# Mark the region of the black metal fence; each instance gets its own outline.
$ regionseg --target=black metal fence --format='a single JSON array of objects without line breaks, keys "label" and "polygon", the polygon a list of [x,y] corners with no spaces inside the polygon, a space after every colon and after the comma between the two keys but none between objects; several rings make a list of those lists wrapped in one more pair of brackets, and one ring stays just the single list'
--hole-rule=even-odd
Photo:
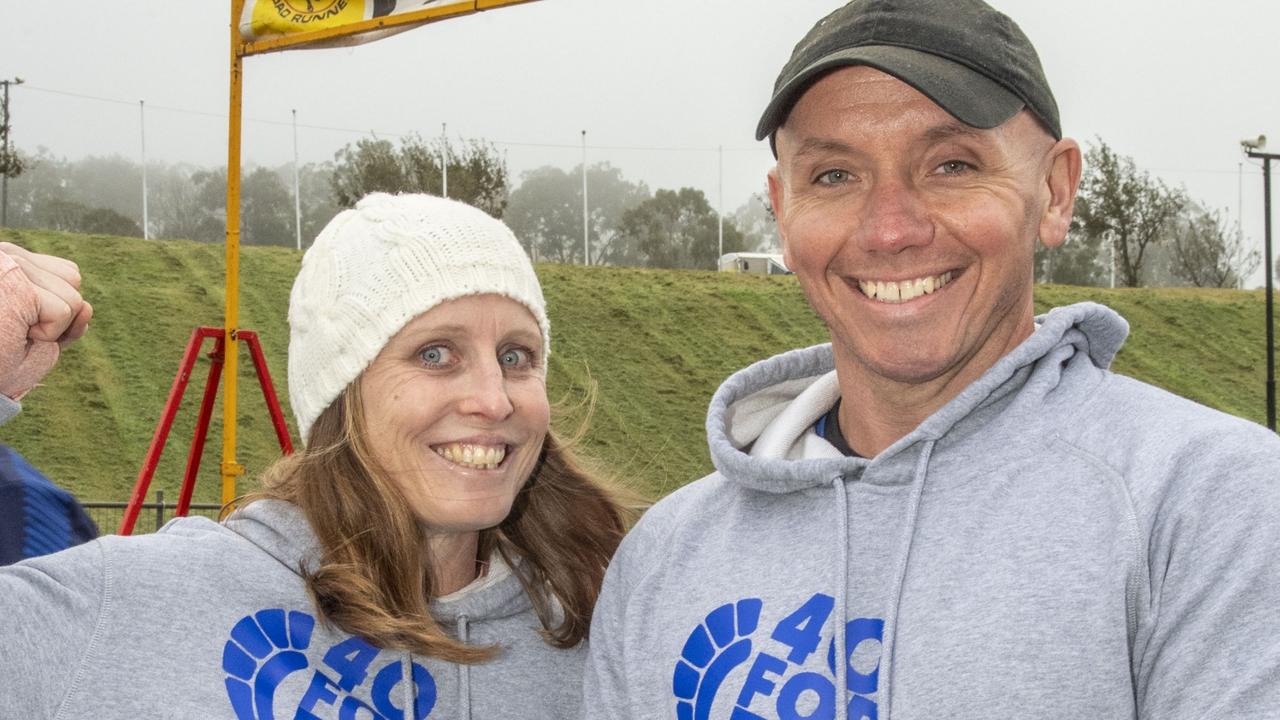
[{"label": "black metal fence", "polygon": [[[138,534],[156,531],[173,517],[176,509],[176,503],[166,504],[163,491],[156,491],[154,502],[142,503],[142,509],[135,524],[134,533]],[[97,526],[100,534],[112,534],[118,532],[128,502],[85,502],[81,503]],[[221,510],[222,505],[211,503],[191,503],[188,515],[202,515],[216,520]]]}]

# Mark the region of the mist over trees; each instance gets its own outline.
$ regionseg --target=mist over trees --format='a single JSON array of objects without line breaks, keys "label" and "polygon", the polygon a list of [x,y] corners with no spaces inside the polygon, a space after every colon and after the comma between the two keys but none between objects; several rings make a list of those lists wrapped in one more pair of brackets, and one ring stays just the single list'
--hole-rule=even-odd
[{"label": "mist over trees", "polygon": [[[564,263],[583,262],[583,196],[582,165],[568,171],[552,166],[543,166],[522,174],[520,184],[511,194],[504,219],[535,260]],[[589,264],[640,265],[642,259],[619,240],[618,227],[624,213],[648,199],[651,194],[646,184],[626,181],[620,169],[603,162],[587,167]]]},{"label": "mist over trees", "polygon": [[1238,228],[1233,232],[1223,214],[1208,211],[1190,198],[1183,188],[1174,188],[1137,167],[1131,158],[1118,153],[1098,137],[1088,150],[1067,242],[1057,248],[1037,247],[1035,263],[1036,280],[1063,284],[1109,286],[1113,270],[1116,286],[1181,285],[1236,287],[1257,267],[1257,253],[1246,250]]},{"label": "mist over trees", "polygon": [[[1097,138],[1088,151],[1074,218],[1066,242],[1058,248],[1037,247],[1034,272],[1038,281],[1102,287],[1111,283],[1113,248],[1115,284],[1236,287],[1259,266],[1260,253],[1247,247],[1238,225],[1223,211],[1208,209],[1143,170]],[[506,221],[535,262],[583,263],[582,168],[539,167],[523,173],[513,188],[504,159],[491,143],[478,140],[449,143],[411,135],[397,141],[364,137],[339,150],[332,161],[306,164],[298,168],[302,242],[305,247],[337,212],[370,191],[442,193],[441,157],[448,152],[448,196],[467,201]],[[715,269],[719,247],[719,216],[702,191],[692,188],[651,190],[644,182],[628,180],[621,169],[602,161],[587,167],[589,264]],[[41,147],[34,153],[17,153],[12,167],[22,168],[9,182],[8,225],[94,234],[142,236],[141,167],[130,159],[114,156],[66,160]],[[221,242],[225,239],[226,167],[208,168],[152,161],[147,166],[149,233],[152,238]],[[242,171],[241,242],[250,245],[295,245],[293,166],[249,166]],[[724,217],[723,252],[754,251],[780,252],[781,242],[767,198],[759,192]]]},{"label": "mist over trees", "polygon": [[330,182],[335,200],[340,207],[353,207],[360,198],[371,192],[444,194],[445,178],[443,158],[447,157],[448,196],[476,206],[497,218],[503,217],[508,199],[508,173],[505,162],[491,144],[477,139],[458,144],[439,139],[427,142],[416,134],[402,139],[398,148],[389,141],[372,138],[351,143],[337,151]]},{"label": "mist over trees", "polygon": [[[678,190],[657,190],[653,197],[624,213],[619,226],[619,236],[648,267],[714,270],[717,266],[719,239],[718,217],[701,190],[685,187]],[[725,253],[745,250],[744,239],[731,219],[726,219],[723,228],[723,249]]]}]

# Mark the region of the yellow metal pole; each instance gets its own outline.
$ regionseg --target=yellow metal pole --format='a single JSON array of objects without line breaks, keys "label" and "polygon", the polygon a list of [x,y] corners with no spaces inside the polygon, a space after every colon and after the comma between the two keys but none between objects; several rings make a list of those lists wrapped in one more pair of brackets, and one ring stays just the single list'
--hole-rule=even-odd
[{"label": "yellow metal pole", "polygon": [[237,496],[236,485],[237,477],[244,473],[244,468],[236,459],[238,351],[237,334],[239,319],[238,295],[239,285],[240,193],[241,154],[241,126],[243,71],[242,43],[239,33],[239,21],[244,0],[231,0],[229,129],[227,175],[226,223],[226,281],[225,302],[223,387],[223,442],[221,467],[222,483],[221,501],[225,506]]}]

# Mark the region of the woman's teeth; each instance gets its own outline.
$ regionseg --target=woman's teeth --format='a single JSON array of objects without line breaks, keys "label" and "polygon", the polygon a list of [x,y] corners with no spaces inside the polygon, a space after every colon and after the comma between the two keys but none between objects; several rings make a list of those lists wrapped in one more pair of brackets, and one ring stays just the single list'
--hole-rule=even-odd
[{"label": "woman's teeth", "polygon": [[920,296],[930,294],[948,284],[952,279],[952,272],[948,271],[938,275],[901,281],[879,281],[859,280],[859,288],[868,297],[883,302],[893,304],[902,303]]},{"label": "woman's teeth", "polygon": [[439,446],[433,448],[438,455],[452,463],[468,467],[483,469],[494,469],[505,459],[506,449],[504,445],[494,446],[453,443]]}]

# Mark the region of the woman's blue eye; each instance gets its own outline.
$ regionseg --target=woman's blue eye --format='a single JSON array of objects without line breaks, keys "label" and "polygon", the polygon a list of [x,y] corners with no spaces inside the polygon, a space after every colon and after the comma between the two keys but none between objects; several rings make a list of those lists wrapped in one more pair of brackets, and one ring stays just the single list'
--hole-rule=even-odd
[{"label": "woman's blue eye", "polygon": [[435,345],[423,349],[420,353],[421,360],[429,365],[440,365],[447,364],[450,359],[451,352],[447,347],[439,345]]},{"label": "woman's blue eye", "polygon": [[512,368],[517,368],[526,366],[531,364],[531,354],[528,350],[512,348],[502,352],[499,356],[499,361],[502,366]]}]

